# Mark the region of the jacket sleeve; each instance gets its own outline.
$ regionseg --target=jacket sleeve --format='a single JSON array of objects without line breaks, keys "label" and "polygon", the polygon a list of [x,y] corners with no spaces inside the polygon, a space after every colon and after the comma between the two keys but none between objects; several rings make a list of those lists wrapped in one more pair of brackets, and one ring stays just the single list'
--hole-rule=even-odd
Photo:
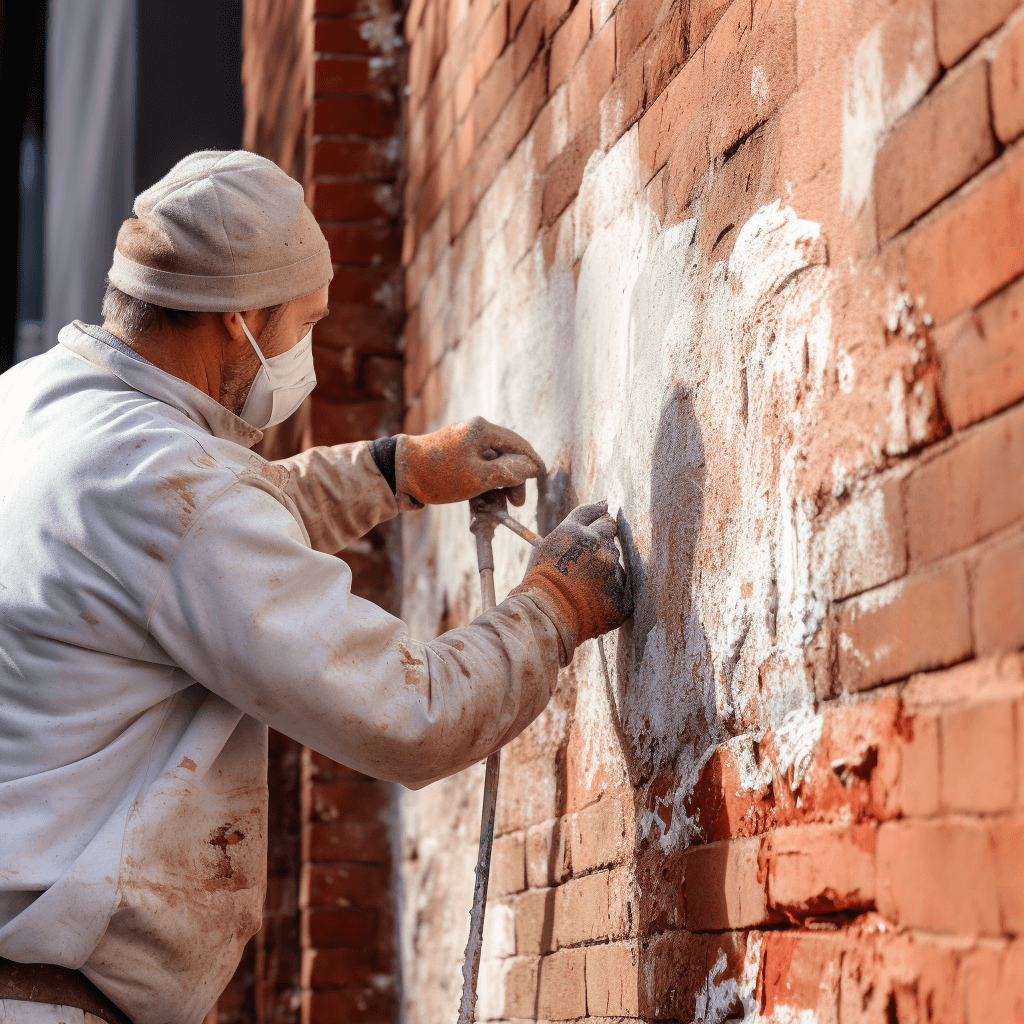
[{"label": "jacket sleeve", "polygon": [[351,444],[314,447],[290,458],[273,462],[289,472],[285,490],[298,509],[315,550],[332,555],[364,535],[375,526],[394,517],[400,509],[395,496],[374,461],[366,441]]},{"label": "jacket sleeve", "polygon": [[253,483],[239,483],[226,489],[198,518],[178,548],[149,613],[150,632],[182,670],[239,709],[333,759],[372,776],[416,787],[466,768],[515,737],[543,710],[557,682],[559,639],[552,622],[527,595],[513,596],[472,623],[424,644],[409,637],[405,623],[350,593],[351,573],[343,561],[308,548],[293,516],[271,491]]}]

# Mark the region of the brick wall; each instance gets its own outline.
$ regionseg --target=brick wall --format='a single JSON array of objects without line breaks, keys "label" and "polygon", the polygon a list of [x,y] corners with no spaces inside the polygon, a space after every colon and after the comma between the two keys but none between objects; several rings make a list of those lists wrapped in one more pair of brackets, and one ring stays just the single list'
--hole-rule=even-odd
[{"label": "brick wall", "polygon": [[[546,531],[572,503],[606,496],[629,524],[624,541],[638,593],[637,617],[616,636],[582,647],[545,715],[504,751],[479,1019],[974,1023],[1024,1020],[1024,166],[1024,8],[1015,0],[411,0],[403,24],[409,51],[404,213],[406,429],[415,433],[476,412],[524,432],[548,461],[549,475],[520,517]],[[400,799],[403,889],[400,907],[404,1013],[410,1024],[454,1019],[470,902],[482,772],[476,770]],[[472,618],[479,606],[466,509],[441,507],[404,517],[404,615],[424,638]],[[527,555],[515,537],[498,537],[498,591],[518,583]]]},{"label": "brick wall", "polygon": [[[331,315],[313,332],[318,385],[310,399],[288,422],[268,431],[260,449],[267,458],[281,457],[317,444],[332,444],[389,435],[399,429],[402,405],[400,221],[396,190],[399,173],[401,49],[391,0],[290,0],[284,3],[246,0],[244,10],[245,147],[271,158],[300,182],[331,246],[335,275],[330,288]],[[270,747],[269,885],[263,926],[214,1012],[219,1023],[325,1024],[343,1020],[380,1024],[394,1020],[397,1009],[390,821],[392,789],[333,763],[272,732]],[[395,524],[385,524],[340,554],[353,570],[353,592],[393,610],[397,608],[398,533]]]}]

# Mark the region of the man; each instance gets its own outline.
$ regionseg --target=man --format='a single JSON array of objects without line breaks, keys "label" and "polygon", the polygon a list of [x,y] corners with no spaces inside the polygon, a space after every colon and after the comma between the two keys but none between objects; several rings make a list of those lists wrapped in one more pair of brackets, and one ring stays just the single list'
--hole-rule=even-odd
[{"label": "man", "polygon": [[401,621],[350,594],[351,572],[333,554],[403,508],[461,500],[500,486],[521,502],[524,482],[544,467],[526,440],[477,418],[427,435],[309,450],[292,459],[269,463],[249,450],[265,428],[287,418],[314,386],[310,331],[326,310],[331,254],[297,184],[267,160],[245,153],[199,152],[139,197],[118,236],[101,329],[76,322],[61,331],[59,346],[0,377],[0,896],[0,1010],[13,1022],[70,1023],[69,1007],[139,1024],[196,1024],[222,990],[261,919],[266,873],[266,738],[268,725],[361,772],[416,788],[474,764],[521,732],[541,712],[576,645],[624,622],[630,606],[610,519],[601,505],[579,508],[536,549],[522,585],[497,608],[427,644],[414,641]]}]

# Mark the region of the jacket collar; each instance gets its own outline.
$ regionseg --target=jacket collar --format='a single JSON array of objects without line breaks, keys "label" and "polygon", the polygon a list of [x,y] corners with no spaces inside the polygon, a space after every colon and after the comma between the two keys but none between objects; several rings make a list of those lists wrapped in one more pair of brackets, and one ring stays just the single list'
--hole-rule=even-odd
[{"label": "jacket collar", "polygon": [[231,412],[214,399],[187,382],[159,368],[140,356],[130,355],[120,349],[117,339],[99,327],[75,321],[59,331],[58,340],[63,346],[89,362],[111,372],[131,388],[175,408],[213,436],[250,448],[263,437],[262,432]]}]

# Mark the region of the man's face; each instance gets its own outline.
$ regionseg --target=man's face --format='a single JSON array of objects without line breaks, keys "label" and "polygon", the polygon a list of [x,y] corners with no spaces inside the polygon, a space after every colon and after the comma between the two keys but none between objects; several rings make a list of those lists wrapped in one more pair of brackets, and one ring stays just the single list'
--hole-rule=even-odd
[{"label": "man's face", "polygon": [[[299,343],[316,323],[328,314],[327,300],[328,290],[326,286],[318,291],[292,300],[271,311],[257,310],[241,314],[260,347],[265,359],[285,353]],[[221,375],[219,402],[238,416],[241,410],[261,365],[260,360],[242,333],[243,344],[236,345],[237,355],[224,365]]]}]

